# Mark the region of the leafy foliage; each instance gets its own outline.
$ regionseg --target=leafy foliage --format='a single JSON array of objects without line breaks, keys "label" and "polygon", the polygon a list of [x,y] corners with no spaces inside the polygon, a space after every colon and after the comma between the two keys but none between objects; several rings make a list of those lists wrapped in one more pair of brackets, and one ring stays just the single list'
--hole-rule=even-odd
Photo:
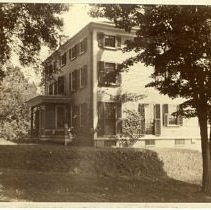
[{"label": "leafy foliage", "polygon": [[9,66],[11,67],[7,67],[4,78],[0,85],[0,137],[5,139],[12,140],[16,140],[21,138],[27,134],[30,126],[30,115],[29,110],[30,110],[28,106],[25,102],[36,95],[36,88],[34,84],[29,84],[27,80],[25,79],[23,74],[19,68]]},{"label": "leafy foliage", "polygon": [[203,175],[202,188],[204,192],[211,192],[211,145],[208,140],[208,120],[211,115],[211,110],[210,106],[211,102],[211,28],[211,6],[193,5],[189,6],[171,5],[105,5],[99,5],[92,10],[91,14],[94,16],[103,16],[114,22],[117,27],[130,31],[132,27],[136,27],[136,37],[132,40],[128,41],[125,51],[135,51],[136,55],[124,62],[123,66],[127,67],[137,62],[143,62],[147,66],[154,66],[154,72],[151,76],[155,80],[146,86],[151,87],[155,87],[160,93],[165,94],[172,98],[182,97],[186,100],[181,107],[180,113],[184,113],[188,117],[197,116],[199,120],[203,161]]},{"label": "leafy foliage", "polygon": [[144,127],[143,120],[144,119],[140,112],[133,110],[126,109],[124,112],[126,116],[123,120],[122,123],[122,133],[119,140],[120,145],[124,147],[132,146],[143,134],[144,133],[143,131]]},{"label": "leafy foliage", "polygon": [[11,57],[12,50],[16,50],[16,54],[17,53],[22,64],[27,65],[25,64],[35,63],[39,52],[43,44],[47,45],[50,49],[55,49],[58,43],[58,33],[61,29],[63,25],[62,21],[58,16],[62,11],[66,11],[69,7],[65,4],[53,4],[15,3],[0,3],[0,17],[1,21],[0,26],[0,46],[1,50],[0,55],[0,63],[3,64]]}]

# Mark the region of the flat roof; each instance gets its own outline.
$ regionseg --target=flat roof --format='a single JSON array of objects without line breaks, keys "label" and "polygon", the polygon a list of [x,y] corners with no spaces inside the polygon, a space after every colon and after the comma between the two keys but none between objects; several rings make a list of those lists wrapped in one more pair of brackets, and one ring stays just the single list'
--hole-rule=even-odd
[{"label": "flat roof", "polygon": [[25,102],[30,106],[32,106],[30,107],[36,106],[47,103],[56,104],[67,104],[72,102],[72,99],[70,97],[57,95],[41,95],[37,96]]}]

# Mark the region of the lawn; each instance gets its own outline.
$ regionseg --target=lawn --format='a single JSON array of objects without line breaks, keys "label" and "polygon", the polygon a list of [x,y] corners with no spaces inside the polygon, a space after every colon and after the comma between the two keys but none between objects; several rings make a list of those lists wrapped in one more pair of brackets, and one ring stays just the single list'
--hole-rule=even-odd
[{"label": "lawn", "polygon": [[0,201],[4,201],[65,202],[210,202],[211,198],[200,192],[201,170],[201,154],[196,151],[173,149],[162,149],[154,151],[138,150],[125,150],[85,148],[77,148],[65,147],[62,145],[12,145],[8,146],[0,146]]}]

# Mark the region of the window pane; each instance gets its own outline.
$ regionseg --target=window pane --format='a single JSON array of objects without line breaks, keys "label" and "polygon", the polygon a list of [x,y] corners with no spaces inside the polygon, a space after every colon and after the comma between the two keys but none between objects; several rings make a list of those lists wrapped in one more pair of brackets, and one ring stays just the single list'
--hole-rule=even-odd
[{"label": "window pane", "polygon": [[105,46],[110,47],[115,47],[115,36],[105,36]]}]

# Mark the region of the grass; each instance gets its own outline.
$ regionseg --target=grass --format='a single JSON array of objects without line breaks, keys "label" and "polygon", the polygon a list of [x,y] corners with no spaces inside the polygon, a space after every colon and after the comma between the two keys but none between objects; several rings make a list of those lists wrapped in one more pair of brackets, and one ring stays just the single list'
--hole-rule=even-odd
[{"label": "grass", "polygon": [[123,150],[87,148],[77,148],[65,147],[62,145],[13,145],[11,146],[0,146],[0,201],[7,201],[64,202],[210,202],[211,198],[201,193],[199,184],[201,180],[200,173],[201,157],[199,152],[187,150],[171,149],[166,150],[162,149],[156,150],[156,152],[143,150]]}]

